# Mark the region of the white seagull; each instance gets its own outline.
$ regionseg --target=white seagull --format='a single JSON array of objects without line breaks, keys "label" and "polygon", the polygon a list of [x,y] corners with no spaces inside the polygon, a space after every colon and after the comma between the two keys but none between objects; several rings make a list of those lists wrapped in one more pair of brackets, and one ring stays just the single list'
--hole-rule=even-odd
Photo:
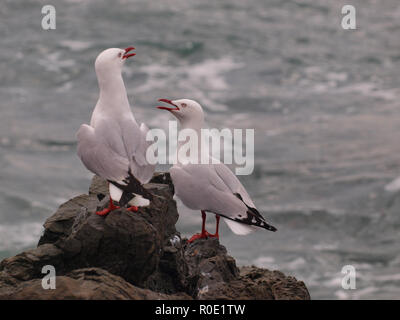
[{"label": "white seagull", "polygon": [[[222,163],[218,162],[214,164],[210,161],[206,161],[210,164],[200,164],[201,154],[201,149],[198,149],[198,164],[186,162],[178,157],[177,162],[170,170],[171,177],[175,188],[176,195],[180,198],[184,205],[193,210],[200,210],[202,215],[202,232],[191,237],[190,242],[200,238],[214,237],[219,238],[219,224],[220,216],[222,216],[232,231],[236,234],[245,235],[260,227],[274,232],[278,229],[267,223],[263,216],[259,213],[250,197],[245,189],[238,179],[227,166]],[[195,130],[197,138],[195,142],[194,147],[200,148],[201,144],[201,130],[204,120],[204,116],[202,108],[196,101],[185,99],[176,100],[172,101],[167,99],[159,99],[159,101],[167,103],[174,107],[158,106],[159,109],[168,110],[177,118],[180,124],[180,130],[187,129]],[[206,211],[216,215],[216,230],[215,234],[208,233],[205,229]],[[190,141],[178,142],[178,153],[183,144],[186,151],[188,142],[190,145]],[[204,156],[209,160],[214,159],[208,153]]]},{"label": "white seagull", "polygon": [[118,201],[120,206],[130,205],[129,211],[138,211],[137,206],[143,206],[148,205],[153,196],[141,186],[150,180],[154,171],[154,165],[150,165],[146,160],[145,155],[149,143],[145,139],[148,129],[145,124],[138,125],[131,111],[122,75],[122,67],[126,59],[135,55],[133,46],[125,49],[113,48],[105,50],[99,54],[95,62],[95,68],[100,90],[100,94],[91,118],[90,125],[82,124],[77,133],[78,146],[77,153],[86,168],[109,182],[110,200],[109,207],[96,213],[100,215],[105,215],[118,207],[113,204],[113,200]]}]

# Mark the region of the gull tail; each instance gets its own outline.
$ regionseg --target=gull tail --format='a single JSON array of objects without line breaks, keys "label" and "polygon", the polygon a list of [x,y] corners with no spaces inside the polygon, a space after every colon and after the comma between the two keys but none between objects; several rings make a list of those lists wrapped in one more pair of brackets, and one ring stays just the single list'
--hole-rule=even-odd
[{"label": "gull tail", "polygon": [[237,222],[252,226],[260,227],[273,232],[277,231],[277,228],[267,223],[263,216],[261,215],[257,209],[249,206],[243,201],[242,196],[238,193],[234,195],[239,199],[246,205],[247,209],[245,217],[237,215],[233,220]]},{"label": "gull tail", "polygon": [[[140,181],[134,177],[130,170],[129,172],[129,176],[121,182],[111,181],[109,179],[110,187],[110,195],[112,190],[114,190],[114,193],[117,193],[116,189],[119,189],[120,196],[117,195],[116,199],[119,198],[119,202],[120,206],[126,206],[128,203],[132,205],[141,206],[149,205],[150,201],[153,199],[153,195],[148,191],[144,188]],[[111,188],[111,184],[114,188]]]},{"label": "gull tail", "polygon": [[256,228],[250,225],[244,224],[245,223],[236,222],[232,220],[226,218],[224,219],[228,226],[232,231],[233,232],[238,235],[247,235],[256,230]]}]

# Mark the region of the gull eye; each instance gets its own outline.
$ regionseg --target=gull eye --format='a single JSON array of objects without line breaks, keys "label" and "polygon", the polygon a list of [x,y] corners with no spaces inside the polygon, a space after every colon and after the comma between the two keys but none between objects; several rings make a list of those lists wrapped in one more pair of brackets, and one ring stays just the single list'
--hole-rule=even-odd
[{"label": "gull eye", "polygon": [[122,55],[122,53],[120,51],[118,54],[119,59]]},{"label": "gull eye", "polygon": [[186,103],[182,103],[181,106],[185,108],[186,106],[187,108],[187,104]]}]

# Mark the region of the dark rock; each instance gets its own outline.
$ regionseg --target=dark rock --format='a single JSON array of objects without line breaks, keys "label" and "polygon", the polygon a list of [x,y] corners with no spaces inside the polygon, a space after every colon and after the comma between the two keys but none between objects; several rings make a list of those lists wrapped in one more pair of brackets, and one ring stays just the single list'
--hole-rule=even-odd
[{"label": "dark rock", "polygon": [[213,285],[199,291],[198,299],[205,300],[265,300],[310,300],[310,295],[304,283],[295,279],[294,277],[288,277],[279,271],[272,271],[255,267],[242,267],[240,270],[240,275],[232,281],[228,282],[221,282],[217,285]]},{"label": "dark rock", "polygon": [[63,269],[63,251],[52,244],[45,244],[34,249],[29,250],[15,256],[3,260],[0,264],[0,270],[17,280],[24,281],[43,276],[41,272],[43,266],[49,264],[54,265],[56,268]]},{"label": "dark rock", "polygon": [[87,195],[81,195],[72,199],[61,205],[57,211],[54,215],[47,219],[44,225],[45,230],[42,237],[40,239],[38,245],[41,245],[47,243],[53,243],[62,239],[64,239],[70,235],[72,227],[77,218],[89,212],[93,212],[96,210],[98,202],[96,197],[91,196]]},{"label": "dark rock", "polygon": [[[89,192],[89,196],[79,196],[62,205],[56,213],[46,221],[44,234],[39,241],[39,246],[46,243],[53,243],[64,252],[64,263],[61,271],[65,272],[84,267],[98,267],[120,276],[136,285],[140,285],[157,269],[163,242],[174,233],[176,233],[175,226],[178,216],[175,203],[172,199],[171,187],[167,184],[148,184],[147,189],[155,195],[150,206],[141,208],[137,213],[132,213],[124,209],[115,210],[105,217],[101,217],[95,214],[95,211],[101,209],[98,205],[97,193],[106,193],[108,188],[106,181],[94,176]],[[103,207],[108,203],[108,197],[103,202]]]},{"label": "dark rock", "polygon": [[[95,211],[106,206],[109,198],[107,182],[94,176],[88,195],[77,196],[64,204],[44,224],[45,230],[36,248],[3,260],[0,264],[0,299],[192,299],[310,299],[305,284],[292,277],[287,277],[281,272],[249,267],[238,268],[234,260],[219,243],[217,239],[198,240],[190,244],[176,231],[175,226],[178,219],[178,214],[173,196],[173,186],[169,174],[156,173],[150,183],[145,186],[154,196],[150,206],[141,208],[136,214],[123,209],[115,210],[105,217],[96,216]],[[42,268],[46,265],[54,266],[57,274],[55,290],[43,290],[41,283],[43,275]]]},{"label": "dark rock", "polygon": [[14,299],[23,300],[27,299],[44,300],[52,299],[55,300],[75,299],[96,300],[126,300],[130,299],[135,300],[154,300],[158,299],[167,300],[172,299],[176,300],[183,299],[191,299],[191,297],[183,293],[172,295],[168,295],[151,291],[151,290],[139,288],[128,283],[123,279],[104,270],[96,268],[88,268],[75,270],[63,276],[57,276],[56,290],[43,290],[40,278],[21,283],[13,292],[2,296],[0,298],[5,299]]},{"label": "dark rock", "polygon": [[104,195],[108,195],[109,191],[107,182],[103,179],[96,175],[92,178],[91,186],[90,184],[89,191],[89,195],[96,195],[100,194]]},{"label": "dark rock", "polygon": [[155,172],[150,182],[151,183],[162,184],[166,184],[173,187],[173,185],[171,177],[169,172]]},{"label": "dark rock", "polygon": [[214,238],[208,239],[200,239],[192,243],[186,244],[185,253],[185,258],[188,264],[189,270],[189,278],[191,283],[190,292],[194,297],[201,297],[204,292],[211,290],[222,283],[228,283],[238,277],[239,271],[233,258],[227,254],[226,248],[219,244],[219,240]]},{"label": "dark rock", "polygon": [[264,300],[287,299],[310,299],[309,293],[303,282],[298,281],[292,277],[287,277],[282,273],[278,271],[271,271],[255,267],[247,267],[237,268],[235,261],[232,257],[228,255],[224,246],[220,245],[218,239],[198,240],[186,246],[185,253],[185,257],[189,267],[189,278],[192,279],[192,286],[190,294],[197,299],[208,300]]},{"label": "dark rock", "polygon": [[188,284],[187,281],[188,268],[186,260],[184,258],[184,248],[179,234],[178,233],[164,242],[163,250],[157,271],[152,274],[148,279],[146,283],[146,287],[156,291],[167,293],[170,293],[182,291],[187,291]]}]

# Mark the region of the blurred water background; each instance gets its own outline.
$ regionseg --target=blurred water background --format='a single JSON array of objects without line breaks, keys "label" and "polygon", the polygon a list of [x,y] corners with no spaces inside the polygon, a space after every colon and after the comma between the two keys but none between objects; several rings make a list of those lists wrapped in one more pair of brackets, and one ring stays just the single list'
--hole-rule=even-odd
[{"label": "blurred water background", "polygon": [[[386,186],[400,174],[400,36],[400,4],[398,0],[351,0],[357,11],[357,30],[342,30],[341,23],[343,1],[283,0],[183,0],[139,1],[71,0],[65,1],[1,0],[0,9],[0,259],[36,245],[44,221],[67,199],[87,191],[92,175],[82,165],[76,155],[75,133],[81,123],[88,122],[98,94],[93,62],[97,54],[105,48],[135,46],[137,55],[124,66],[124,77],[136,118],[152,127],[165,127],[170,114],[154,109],[158,98],[191,98],[200,102],[206,110],[208,127],[255,128],[255,169],[252,175],[240,177],[259,209],[278,229],[277,233],[258,232],[246,237],[235,236],[224,224],[221,241],[242,266],[250,264],[282,271],[306,282],[313,299],[337,299],[400,298],[400,255],[399,251],[400,209],[400,183],[391,185],[392,192],[384,190]],[[178,229],[186,237],[200,230],[200,214],[186,209],[179,204],[180,214]],[[41,29],[41,7],[46,4],[54,4],[57,14],[57,30],[47,31]],[[349,263],[357,268],[357,290],[343,290],[341,268]],[[214,230],[214,220],[211,216],[209,229]]]}]

